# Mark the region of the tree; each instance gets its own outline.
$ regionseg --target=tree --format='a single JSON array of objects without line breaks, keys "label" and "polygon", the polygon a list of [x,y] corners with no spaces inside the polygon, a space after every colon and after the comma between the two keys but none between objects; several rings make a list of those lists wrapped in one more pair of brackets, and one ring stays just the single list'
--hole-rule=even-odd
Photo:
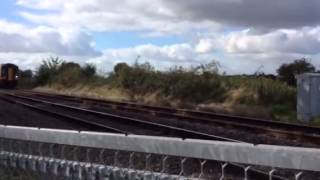
[{"label": "tree", "polygon": [[92,64],[87,64],[82,68],[83,74],[84,72],[85,77],[94,77],[92,76],[96,75],[96,66]]},{"label": "tree", "polygon": [[42,62],[42,63],[37,70],[35,78],[38,85],[44,85],[52,83],[53,79],[53,77],[57,75],[58,73],[59,67],[65,62],[64,60],[59,58],[60,57],[49,57],[51,58],[44,59]]},{"label": "tree", "polygon": [[32,70],[20,70],[19,73],[19,87],[22,88],[33,88],[35,86],[34,77]]},{"label": "tree", "polygon": [[33,75],[33,74],[32,70],[20,70],[19,73],[20,79],[32,79]]},{"label": "tree", "polygon": [[285,64],[281,65],[277,72],[280,80],[286,82],[287,84],[292,86],[296,86],[296,81],[295,76],[304,73],[311,72],[315,72],[315,68],[306,58],[296,59],[293,63]]},{"label": "tree", "polygon": [[80,81],[84,82],[86,80],[84,76],[84,74],[81,67],[78,63],[70,62],[64,62],[59,66],[58,71],[59,72],[52,77],[55,83],[57,83],[62,85],[65,87],[70,87],[80,82]]},{"label": "tree", "polygon": [[127,71],[131,68],[130,67],[127,63],[122,62],[124,63],[118,63],[114,68],[114,72],[117,76],[120,75],[123,71]]}]

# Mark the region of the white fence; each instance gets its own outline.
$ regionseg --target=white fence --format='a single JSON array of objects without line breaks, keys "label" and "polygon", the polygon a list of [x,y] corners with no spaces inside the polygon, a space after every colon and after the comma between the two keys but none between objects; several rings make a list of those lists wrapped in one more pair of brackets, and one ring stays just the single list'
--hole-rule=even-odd
[{"label": "white fence", "polygon": [[22,172],[33,171],[32,178],[43,179],[115,179],[231,179],[257,179],[261,177],[271,179],[283,179],[287,178],[300,179],[318,179],[320,170],[320,149],[265,145],[257,145],[215,141],[195,140],[188,139],[184,140],[174,138],[111,134],[107,133],[83,132],[20,127],[0,126],[1,166],[6,174],[14,169],[20,173],[11,173],[10,178],[17,174],[22,178]]}]

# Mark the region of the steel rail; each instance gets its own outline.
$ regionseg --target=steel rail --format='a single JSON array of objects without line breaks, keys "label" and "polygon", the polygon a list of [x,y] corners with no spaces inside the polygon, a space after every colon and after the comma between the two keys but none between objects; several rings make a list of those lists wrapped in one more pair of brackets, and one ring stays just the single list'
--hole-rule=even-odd
[{"label": "steel rail", "polygon": [[[127,104],[127,103],[108,101],[74,97],[70,96],[60,95],[56,95],[43,93],[33,92],[27,92],[32,93],[39,95],[37,96],[49,97],[66,101],[71,101],[80,103],[83,102],[94,105],[106,106],[110,107],[114,109],[144,113],[155,115],[161,117],[167,117],[189,121],[195,121],[207,123],[211,123],[218,124],[224,126],[230,126],[247,130],[255,130],[259,132],[266,132],[287,135],[291,137],[299,138],[309,142],[320,144],[320,128],[316,127],[294,124],[278,122],[257,119],[247,118],[251,122],[255,120],[260,123],[252,123],[254,124],[244,122],[244,120],[240,121],[234,120],[229,120],[233,118],[233,117],[245,119],[246,118],[234,116],[227,116],[223,115],[224,118],[228,117],[229,119],[226,120],[222,118],[209,118],[214,113],[201,112],[185,110],[178,110],[166,108],[165,107],[166,111],[160,110],[151,110],[143,108],[147,105],[141,105],[142,107],[139,108],[140,105],[134,104],[136,106],[132,106],[132,103]],[[295,129],[285,130],[284,125],[288,125],[293,128]],[[168,112],[167,109],[174,111],[178,112]],[[275,126],[281,124],[283,125],[281,127]],[[154,108],[158,108],[160,107],[147,106]],[[191,113],[195,115],[188,115]],[[268,123],[271,123],[271,128],[270,126]],[[184,113],[188,111],[188,114]],[[197,114],[194,114],[196,112]]]},{"label": "steel rail", "polygon": [[[253,168],[249,170],[250,173],[255,174],[255,176],[263,179],[268,177],[269,175],[269,174],[263,171]],[[230,167],[228,168],[229,170],[227,171],[232,170],[236,170],[236,171],[242,168],[243,168],[242,165],[231,163],[230,162]],[[215,136],[214,140],[225,141],[229,141],[238,143],[242,141],[239,141],[231,139],[223,138],[223,140],[222,140],[218,138],[219,139],[215,138],[218,136]],[[286,178],[284,178],[279,176],[273,176],[273,179],[282,180]],[[55,106],[59,104],[54,103],[52,104],[51,105]],[[213,139],[211,138],[203,138],[206,139]],[[250,144],[248,143],[242,143],[245,144]],[[75,108],[78,109],[82,109],[80,108]],[[191,139],[189,136],[188,139]],[[24,97],[21,98],[24,99]],[[184,139],[186,138],[181,138]],[[10,96],[12,96],[11,94]]]},{"label": "steel rail", "polygon": [[90,129],[94,129],[100,131],[104,131],[112,133],[116,133],[128,135],[128,134],[132,134],[132,133],[115,128],[108,126],[104,124],[94,122],[90,121],[80,118],[68,115],[55,112],[44,109],[34,105],[29,104],[19,101],[14,100],[0,96],[0,99],[4,100],[8,102],[16,104],[21,105],[29,109],[48,115],[59,118],[60,119],[67,120],[71,122],[75,122],[80,123],[85,126],[86,126]]},{"label": "steel rail", "polygon": [[202,117],[211,118],[202,120],[207,121],[221,120],[240,123],[243,124],[249,124],[253,125],[253,124],[261,126],[266,126],[274,128],[281,128],[288,129],[296,131],[303,131],[309,133],[320,134],[320,127],[311,126],[302,124],[290,123],[264,119],[245,117],[215,113],[185,109],[177,109],[166,107],[158,106],[154,106],[136,103],[130,102],[120,102],[108,100],[104,100],[85,97],[80,97],[67,95],[48,93],[40,92],[36,91],[18,90],[22,92],[37,94],[40,95],[56,97],[69,98],[69,100],[73,100],[85,102],[108,103],[106,104],[119,105],[124,106],[132,108],[132,107],[143,108],[150,110],[154,112],[173,113],[179,115],[189,115],[193,117],[198,117],[196,118]]},{"label": "steel rail", "polygon": [[8,93],[5,95],[15,98],[43,104],[70,110],[77,112],[84,112],[91,115],[104,118],[109,121],[114,121],[118,122],[120,121],[123,123],[129,124],[136,127],[138,126],[147,129],[152,129],[156,131],[165,133],[165,135],[172,134],[176,137],[178,137],[184,139],[202,139],[213,140],[228,141],[233,142],[246,143],[246,142],[214,135],[210,134],[203,133],[191,130],[175,127],[156,123],[142,120],[138,119],[125,117],[108,113],[106,113],[90,110],[72,106],[46,101],[28,97],[26,97],[19,95],[15,95]]}]

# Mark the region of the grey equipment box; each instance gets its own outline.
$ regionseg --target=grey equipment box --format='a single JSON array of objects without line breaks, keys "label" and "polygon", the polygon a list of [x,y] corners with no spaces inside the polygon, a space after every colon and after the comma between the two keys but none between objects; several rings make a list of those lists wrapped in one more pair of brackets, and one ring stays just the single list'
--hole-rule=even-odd
[{"label": "grey equipment box", "polygon": [[320,117],[320,73],[307,73],[299,75],[296,76],[297,82],[297,113],[298,119],[305,122],[309,122],[312,118],[316,117]]}]

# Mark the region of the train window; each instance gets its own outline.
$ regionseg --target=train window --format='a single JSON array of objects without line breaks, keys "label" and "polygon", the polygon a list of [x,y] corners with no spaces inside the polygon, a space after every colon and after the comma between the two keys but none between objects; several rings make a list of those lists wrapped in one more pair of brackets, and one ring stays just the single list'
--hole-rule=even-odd
[{"label": "train window", "polygon": [[7,68],[2,68],[2,72],[1,70],[2,73],[1,76],[4,77],[8,76],[7,75]]}]

